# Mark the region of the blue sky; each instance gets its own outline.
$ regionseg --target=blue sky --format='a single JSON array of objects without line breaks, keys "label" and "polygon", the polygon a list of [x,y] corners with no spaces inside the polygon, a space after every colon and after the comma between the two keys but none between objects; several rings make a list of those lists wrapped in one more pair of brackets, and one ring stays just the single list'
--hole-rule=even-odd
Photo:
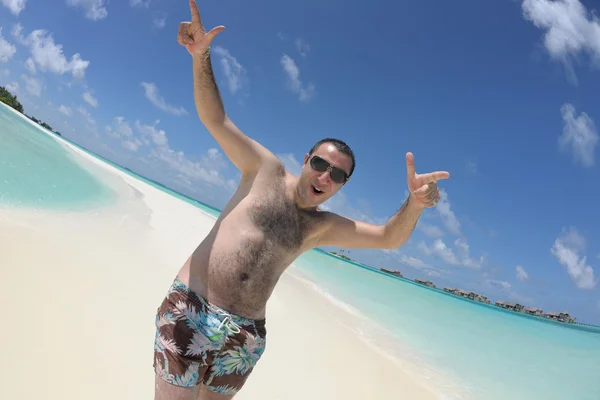
[{"label": "blue sky", "polygon": [[[426,210],[409,243],[395,251],[349,250],[349,256],[368,265],[400,269],[407,278],[429,278],[439,286],[450,286],[479,291],[494,300],[510,300],[552,311],[569,310],[579,321],[600,324],[600,217],[595,204],[599,196],[598,137],[600,78],[600,20],[592,18],[592,1],[494,1],[370,3],[313,0],[297,3],[266,1],[258,4],[239,1],[198,3],[206,27],[227,26],[213,44],[213,63],[228,114],[245,133],[267,146],[295,173],[303,156],[314,142],[329,135],[345,140],[357,154],[357,167],[351,182],[325,206],[352,218],[383,224],[406,200],[405,152],[414,152],[417,172],[448,170],[453,176],[442,184],[443,200],[436,209]],[[112,160],[208,204],[222,208],[238,182],[239,174],[198,120],[193,100],[190,54],[175,41],[179,21],[190,20],[188,1],[144,0],[131,1],[75,0],[36,2],[29,0],[0,0],[0,83],[17,93],[27,113],[43,119],[68,138]]]}]

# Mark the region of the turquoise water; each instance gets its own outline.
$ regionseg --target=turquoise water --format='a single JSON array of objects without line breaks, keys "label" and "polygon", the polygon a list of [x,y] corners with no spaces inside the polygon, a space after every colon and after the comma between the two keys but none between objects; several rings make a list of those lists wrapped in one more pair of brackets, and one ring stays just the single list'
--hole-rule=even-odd
[{"label": "turquoise water", "polygon": [[441,291],[426,288],[404,279],[392,277],[342,260],[319,250],[306,253],[296,261],[299,272],[311,281],[316,282],[323,291],[373,320],[387,332],[385,336],[368,328],[362,330],[363,336],[390,355],[403,356],[409,355],[422,369],[423,374],[433,376],[444,374],[439,382],[446,394],[446,398],[456,398],[529,400],[534,399],[557,400],[561,399],[600,400],[600,329],[567,327],[561,324],[508,312],[491,305],[484,305],[451,296]]},{"label": "turquoise water", "polygon": [[2,103],[0,107],[0,205],[50,209],[81,209],[108,204],[116,198],[114,192],[105,186],[89,172],[78,165],[74,160],[72,153],[48,134],[26,122],[12,112]]},{"label": "turquoise water", "polygon": [[[437,387],[442,399],[525,400],[600,400],[600,331],[577,329],[535,318],[515,315],[494,307],[471,302],[339,259],[317,249],[301,256],[289,271],[318,284],[319,291],[339,306],[353,310],[370,320],[356,323],[354,329],[363,339],[389,356],[410,360],[417,368],[415,373]],[[76,161],[76,156],[55,138],[19,119],[0,105],[0,204],[19,206],[67,209],[93,207],[113,201],[114,193]],[[195,206],[216,218],[220,211],[149,180],[98,156],[93,155],[121,170]]]}]

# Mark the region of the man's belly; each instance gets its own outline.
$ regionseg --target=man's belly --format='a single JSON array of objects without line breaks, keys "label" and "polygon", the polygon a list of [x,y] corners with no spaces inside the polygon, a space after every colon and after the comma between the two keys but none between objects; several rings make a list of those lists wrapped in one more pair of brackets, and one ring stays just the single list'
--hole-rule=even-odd
[{"label": "man's belly", "polygon": [[[273,246],[260,240],[254,240],[250,241],[245,238],[237,238],[238,246],[219,246],[216,240],[212,247],[202,243],[180,270],[178,278],[188,285],[191,289],[210,302],[234,314],[251,319],[264,319],[266,310],[266,304],[281,274],[287,266],[289,257],[284,256],[276,251]],[[231,241],[227,244],[236,243]]]}]

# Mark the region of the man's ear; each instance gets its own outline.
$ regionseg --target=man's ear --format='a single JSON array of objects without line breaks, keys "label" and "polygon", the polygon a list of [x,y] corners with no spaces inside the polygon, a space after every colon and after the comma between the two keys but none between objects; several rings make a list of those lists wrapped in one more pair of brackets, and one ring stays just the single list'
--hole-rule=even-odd
[{"label": "man's ear", "polygon": [[306,154],[305,155],[304,160],[304,164],[306,164],[309,158],[310,157],[308,153]]}]

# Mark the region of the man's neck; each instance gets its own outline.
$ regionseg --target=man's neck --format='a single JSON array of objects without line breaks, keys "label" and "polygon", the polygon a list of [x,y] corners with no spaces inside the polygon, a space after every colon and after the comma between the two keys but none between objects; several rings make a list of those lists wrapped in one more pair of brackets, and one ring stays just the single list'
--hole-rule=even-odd
[{"label": "man's neck", "polygon": [[316,206],[309,206],[303,203],[300,195],[299,194],[299,178],[292,176],[288,175],[286,182],[286,193],[287,197],[293,201],[298,209],[302,211],[309,212],[314,212],[319,208]]}]

